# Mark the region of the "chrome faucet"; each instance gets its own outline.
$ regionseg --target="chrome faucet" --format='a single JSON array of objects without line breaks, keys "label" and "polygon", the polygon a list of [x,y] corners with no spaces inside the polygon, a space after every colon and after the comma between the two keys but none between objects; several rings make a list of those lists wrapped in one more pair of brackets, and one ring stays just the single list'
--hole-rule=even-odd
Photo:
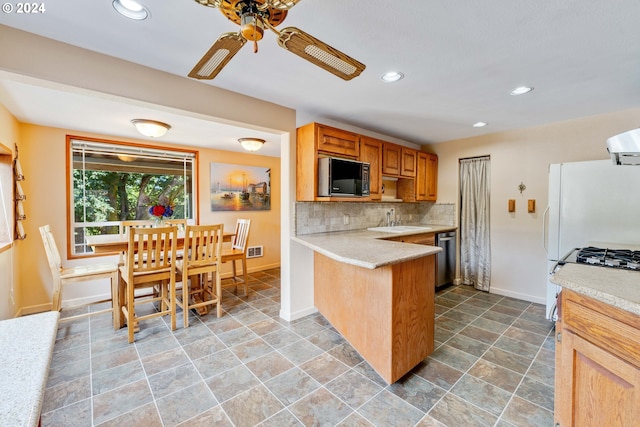
[{"label": "chrome faucet", "polygon": [[395,210],[396,209],[392,208],[386,213],[386,226],[392,226],[396,225],[395,222]]}]

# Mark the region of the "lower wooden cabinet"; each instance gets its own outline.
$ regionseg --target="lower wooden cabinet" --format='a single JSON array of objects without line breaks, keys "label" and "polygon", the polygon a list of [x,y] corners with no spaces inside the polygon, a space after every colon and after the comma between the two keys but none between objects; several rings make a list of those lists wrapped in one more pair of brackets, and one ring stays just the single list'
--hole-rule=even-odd
[{"label": "lower wooden cabinet", "polygon": [[555,426],[561,427],[616,426],[632,426],[640,424],[640,316],[621,310],[588,297],[565,289],[561,292],[559,318],[556,329]]}]

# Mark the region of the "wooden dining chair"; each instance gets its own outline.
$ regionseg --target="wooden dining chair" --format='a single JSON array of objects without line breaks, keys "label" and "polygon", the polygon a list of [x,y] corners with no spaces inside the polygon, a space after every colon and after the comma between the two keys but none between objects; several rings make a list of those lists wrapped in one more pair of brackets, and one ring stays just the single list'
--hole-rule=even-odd
[{"label": "wooden dining chair", "polygon": [[[66,268],[62,266],[60,254],[49,225],[39,227],[49,265],[53,278],[53,287],[52,310],[61,311],[62,305],[62,290],[66,285],[100,279],[110,279],[110,298],[90,302],[73,308],[89,306],[88,312],[83,314],[64,317],[59,320],[64,321],[105,313],[111,312],[113,319],[113,326],[116,331],[124,325],[119,311],[118,296],[118,265],[114,263],[110,263],[92,264]],[[104,309],[95,311],[91,311],[90,306],[95,304],[111,302],[111,308]]]},{"label": "wooden dining chair", "polygon": [[[222,263],[231,262],[233,274],[232,281],[237,290],[238,281],[241,279],[244,286],[244,293],[246,297],[248,294],[248,280],[246,254],[248,243],[251,220],[245,219],[238,219],[236,223],[235,234],[230,248],[222,250]],[[240,261],[242,265],[242,270],[243,278],[240,279],[237,272],[236,261]]]},{"label": "wooden dining chair", "polygon": [[120,221],[119,228],[119,234],[123,235],[127,233],[129,229],[134,228],[150,228],[154,226],[155,222],[152,220],[124,220]]},{"label": "wooden dining chair", "polygon": [[[129,229],[128,244],[124,267],[120,267],[121,277],[120,291],[125,296],[122,311],[127,322],[129,343],[134,342],[134,333],[138,326],[139,321],[159,316],[170,315],[171,329],[176,330],[176,308],[175,304],[176,290],[176,271],[174,259],[177,243],[177,229],[174,225],[165,227],[153,228],[138,227]],[[136,308],[142,304],[158,303],[157,311],[143,315],[136,315]],[[153,291],[149,295],[137,296],[135,291],[143,288],[149,288]]]},{"label": "wooden dining chair", "polygon": [[170,225],[175,225],[178,227],[178,231],[183,231],[186,229],[187,223],[187,219],[167,219],[163,222]]},{"label": "wooden dining chair", "polygon": [[186,329],[189,325],[189,309],[204,307],[215,304],[217,308],[217,317],[221,317],[221,284],[220,271],[223,236],[223,224],[213,225],[187,226],[185,231],[184,246],[185,258],[176,262],[176,268],[182,284],[182,297],[177,300],[177,304],[183,309],[184,323]]}]

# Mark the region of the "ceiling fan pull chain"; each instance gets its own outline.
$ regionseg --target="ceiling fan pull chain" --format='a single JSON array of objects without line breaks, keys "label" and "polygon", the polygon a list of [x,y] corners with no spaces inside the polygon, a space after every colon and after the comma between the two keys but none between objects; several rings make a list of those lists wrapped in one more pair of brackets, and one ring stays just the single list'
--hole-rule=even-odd
[{"label": "ceiling fan pull chain", "polygon": [[258,43],[256,39],[254,37],[254,53],[257,53],[258,51]]}]

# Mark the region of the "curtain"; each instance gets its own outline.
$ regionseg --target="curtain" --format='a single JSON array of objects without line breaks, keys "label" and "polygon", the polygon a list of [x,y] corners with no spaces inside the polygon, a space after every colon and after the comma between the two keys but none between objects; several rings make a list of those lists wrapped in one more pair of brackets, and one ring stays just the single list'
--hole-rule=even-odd
[{"label": "curtain", "polygon": [[460,240],[461,244],[460,255],[460,267],[462,284],[473,285],[477,290],[490,291],[490,272],[491,264],[490,241],[490,207],[489,203],[490,189],[490,158],[485,156],[480,158],[464,159],[460,160]]}]

